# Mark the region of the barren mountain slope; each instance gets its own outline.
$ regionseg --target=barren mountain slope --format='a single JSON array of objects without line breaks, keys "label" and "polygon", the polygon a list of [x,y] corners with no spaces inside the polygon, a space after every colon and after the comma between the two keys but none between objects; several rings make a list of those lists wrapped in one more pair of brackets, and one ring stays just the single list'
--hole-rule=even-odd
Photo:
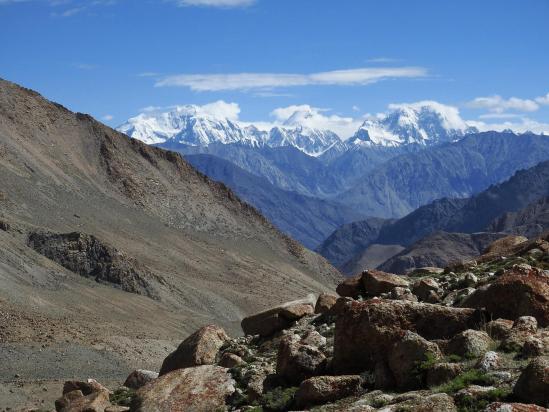
[{"label": "barren mountain slope", "polygon": [[[151,348],[147,356],[152,368],[179,341],[198,326],[214,321],[235,332],[242,316],[283,300],[330,288],[340,275],[326,261],[280,233],[254,209],[242,202],[224,186],[213,182],[193,169],[178,155],[132,140],[85,115],[72,113],[61,106],[49,102],[34,92],[0,79],[0,344],[0,360],[9,351],[9,362],[0,362],[4,369],[17,366],[21,379],[64,379],[82,373],[77,365],[70,372],[56,367],[54,354],[61,344],[71,348],[61,350],[99,350],[102,355],[96,360],[89,354],[80,358],[94,364],[97,374],[109,378],[109,364],[133,358],[136,346]],[[13,377],[11,370],[0,369],[1,376]],[[6,345],[21,345],[14,355]],[[45,344],[42,354],[33,349],[38,344]],[[49,362],[48,351],[53,351]]]}]

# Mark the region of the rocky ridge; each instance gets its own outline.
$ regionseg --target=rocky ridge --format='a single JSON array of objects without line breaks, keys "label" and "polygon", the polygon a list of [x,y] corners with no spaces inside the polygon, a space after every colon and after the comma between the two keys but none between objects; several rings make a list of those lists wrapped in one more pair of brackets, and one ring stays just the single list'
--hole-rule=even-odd
[{"label": "rocky ridge", "polygon": [[66,383],[62,396],[56,403],[56,411],[222,411],[464,411],[548,411],[549,401],[549,238],[547,234],[535,240],[513,237],[498,239],[476,260],[443,269],[426,269],[403,276],[372,270],[338,284],[337,295],[323,294],[314,299],[310,296],[243,319],[244,336],[231,338],[219,327],[211,325],[200,328],[164,360],[160,378],[153,372],[134,370],[124,385],[113,392],[93,381]]}]

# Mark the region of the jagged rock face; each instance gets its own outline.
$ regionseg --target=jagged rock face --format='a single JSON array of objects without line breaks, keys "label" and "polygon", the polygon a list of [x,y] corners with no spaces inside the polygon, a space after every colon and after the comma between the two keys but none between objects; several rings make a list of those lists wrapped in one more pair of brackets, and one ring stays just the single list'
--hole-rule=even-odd
[{"label": "jagged rock face", "polygon": [[147,269],[140,265],[132,258],[112,247],[103,243],[96,237],[77,232],[62,234],[34,232],[28,236],[28,245],[39,253],[58,263],[65,268],[83,276],[95,278],[97,281],[104,282],[118,286],[126,291],[151,297],[155,297],[156,294],[150,280],[159,280],[159,278],[151,274]]},{"label": "jagged rock face", "polygon": [[227,397],[235,392],[235,383],[226,368],[210,365],[204,365],[190,368],[175,370],[149,383],[137,391],[132,407],[135,412],[185,412],[189,411],[208,412],[219,410],[224,410]]},{"label": "jagged rock face", "polygon": [[372,299],[364,302],[353,301],[345,305],[342,312],[337,318],[336,323],[334,349],[334,365],[339,372],[354,372],[374,368],[377,361],[385,359],[389,347],[407,330],[415,332],[427,339],[442,339],[453,336],[457,333],[472,327],[480,321],[480,316],[471,309],[452,308],[435,305],[405,301],[396,301]]},{"label": "jagged rock face", "polygon": [[545,357],[539,357],[530,362],[519,378],[514,388],[514,393],[519,400],[526,402],[533,402],[540,405],[549,406],[549,358]]},{"label": "jagged rock face", "polygon": [[495,317],[500,317],[508,319],[515,319],[521,316],[531,316],[535,317],[540,325],[545,327],[549,325],[549,276],[538,270],[528,270],[524,273],[517,269],[513,269],[504,274],[491,284],[479,289],[465,300],[462,306],[467,307],[483,307]]},{"label": "jagged rock face", "polygon": [[174,370],[179,369],[203,365],[210,365],[215,363],[216,357],[220,348],[229,338],[223,329],[215,325],[207,325],[197,331],[182,342],[177,349],[166,358],[163,363],[159,375],[163,375]]}]

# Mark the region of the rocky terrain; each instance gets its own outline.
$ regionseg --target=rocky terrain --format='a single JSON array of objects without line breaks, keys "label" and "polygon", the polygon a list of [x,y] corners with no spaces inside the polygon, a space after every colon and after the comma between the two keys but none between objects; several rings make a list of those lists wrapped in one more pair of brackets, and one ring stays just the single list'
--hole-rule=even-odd
[{"label": "rocky terrain", "polygon": [[179,154],[148,146],[111,129],[84,114],[73,113],[62,106],[48,101],[35,92],[1,80],[0,85],[0,407],[21,408],[52,403],[65,380],[93,375],[105,383],[121,379],[126,367],[139,357],[144,359],[142,367],[152,368],[174,349],[181,337],[206,323],[216,322],[233,334],[239,333],[241,318],[282,301],[299,297],[306,293],[328,291],[339,281],[340,275],[327,261],[280,232],[256,210],[241,200],[224,185],[212,181],[189,165]]},{"label": "rocky terrain", "polygon": [[372,269],[337,285],[337,294],[311,295],[244,318],[241,325],[245,336],[232,337],[217,325],[203,326],[184,340],[154,371],[134,370],[120,386],[108,388],[94,380],[66,382],[60,398],[55,403],[56,411],[255,411],[468,411],[505,412],[546,411],[549,404],[549,238],[548,234],[534,240],[512,235],[494,241],[482,255],[471,261],[444,269],[426,268],[404,277]]}]

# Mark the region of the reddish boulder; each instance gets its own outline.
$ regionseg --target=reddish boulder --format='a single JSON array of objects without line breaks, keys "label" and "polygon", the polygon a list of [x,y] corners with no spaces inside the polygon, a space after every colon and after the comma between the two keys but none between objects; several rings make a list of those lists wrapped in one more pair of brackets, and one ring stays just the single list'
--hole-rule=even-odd
[{"label": "reddish boulder", "polygon": [[425,373],[421,373],[418,369],[418,365],[428,360],[436,360],[441,359],[442,355],[437,345],[410,331],[406,331],[400,340],[394,343],[388,353],[388,365],[391,371],[398,389],[403,390],[413,390],[421,388],[424,384],[426,379]]},{"label": "reddish boulder", "polygon": [[382,294],[390,292],[397,287],[408,287],[409,284],[407,280],[401,276],[396,275],[377,270],[367,270],[362,273],[362,281],[365,292],[367,296],[378,296]]},{"label": "reddish boulder", "polygon": [[387,349],[403,336],[404,331],[410,330],[429,340],[451,337],[464,330],[473,328],[479,324],[482,318],[481,314],[472,309],[447,307],[436,305],[406,301],[374,299],[364,302],[352,301],[345,304],[336,320],[333,367],[339,372],[344,373],[359,372],[374,368],[377,361],[386,359]]},{"label": "reddish boulder", "polygon": [[484,308],[494,317],[499,317],[507,319],[514,319],[524,316],[533,316],[541,327],[549,326],[549,277],[539,270],[532,269],[525,273],[512,268],[493,283],[481,288],[465,299],[461,306],[475,308]]},{"label": "reddish boulder", "polygon": [[225,410],[226,399],[235,392],[235,383],[231,376],[226,368],[210,365],[200,366],[176,370],[166,374],[140,388],[136,393],[131,410],[135,412],[184,412],[188,411],[199,412],[208,412],[220,410]]},{"label": "reddish boulder", "polygon": [[330,311],[331,308],[336,304],[338,297],[334,295],[323,293],[321,293],[318,298],[315,307],[315,314],[324,314]]},{"label": "reddish boulder", "polygon": [[489,404],[486,408],[484,412],[547,412],[547,408],[541,407],[537,405],[532,404],[514,403],[510,403],[497,402]]},{"label": "reddish boulder", "polygon": [[336,291],[340,297],[348,297],[356,299],[360,296],[364,296],[365,294],[362,281],[361,275],[349,278],[338,284]]},{"label": "reddish boulder", "polygon": [[138,389],[154,379],[158,378],[159,374],[156,372],[138,369],[132,372],[127,378],[124,383],[124,387],[125,386],[132,389]]},{"label": "reddish boulder", "polygon": [[277,375],[283,378],[288,382],[293,384],[297,384],[310,377],[322,374],[326,366],[326,356],[317,348],[309,345],[303,344],[298,335],[293,335],[285,337],[281,340],[277,356],[277,360],[276,371]]},{"label": "reddish boulder", "polygon": [[513,392],[517,399],[521,401],[535,403],[541,406],[547,406],[549,403],[549,358],[539,357],[531,361],[522,373],[514,387]]},{"label": "reddish boulder", "polygon": [[321,404],[331,402],[359,393],[361,389],[361,380],[360,376],[354,375],[345,375],[341,376],[319,376],[308,379],[302,382],[296,394],[296,402],[299,407],[305,407],[317,404]]},{"label": "reddish boulder", "polygon": [[289,328],[295,321],[305,316],[314,314],[314,310],[316,299],[314,295],[310,293],[306,298],[289,302],[282,305],[248,317],[244,318],[241,323],[241,327],[246,335],[259,335],[264,337],[269,336],[278,331]]},{"label": "reddish boulder", "polygon": [[229,337],[222,328],[215,325],[208,325],[201,328],[182,342],[176,350],[166,357],[163,363],[159,374],[163,375],[173,370],[208,364],[214,364],[219,350]]}]

